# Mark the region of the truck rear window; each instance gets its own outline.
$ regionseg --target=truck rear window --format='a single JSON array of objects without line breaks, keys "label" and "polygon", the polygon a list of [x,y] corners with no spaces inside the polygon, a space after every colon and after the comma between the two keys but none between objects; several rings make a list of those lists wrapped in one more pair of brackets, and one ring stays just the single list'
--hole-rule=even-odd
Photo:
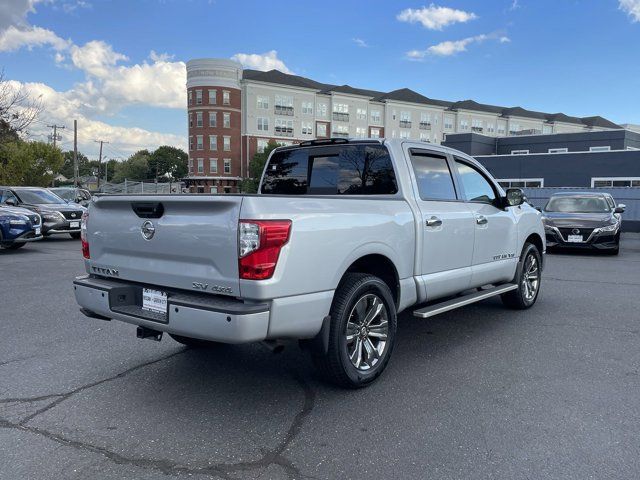
[{"label": "truck rear window", "polygon": [[382,145],[367,145],[359,144],[301,148],[280,151],[276,151],[272,156],[264,174],[261,191],[264,194],[305,195],[372,195],[393,194],[397,193],[397,185],[392,163],[387,148]]}]

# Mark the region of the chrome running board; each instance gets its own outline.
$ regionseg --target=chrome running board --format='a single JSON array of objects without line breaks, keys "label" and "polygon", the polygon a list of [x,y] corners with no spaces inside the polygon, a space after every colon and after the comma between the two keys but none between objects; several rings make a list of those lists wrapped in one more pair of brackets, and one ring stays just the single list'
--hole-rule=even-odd
[{"label": "chrome running board", "polygon": [[498,295],[517,289],[518,285],[513,283],[509,283],[496,286],[492,288],[472,293],[467,295],[431,305],[425,307],[414,311],[413,315],[420,318],[427,318],[461,307]]}]

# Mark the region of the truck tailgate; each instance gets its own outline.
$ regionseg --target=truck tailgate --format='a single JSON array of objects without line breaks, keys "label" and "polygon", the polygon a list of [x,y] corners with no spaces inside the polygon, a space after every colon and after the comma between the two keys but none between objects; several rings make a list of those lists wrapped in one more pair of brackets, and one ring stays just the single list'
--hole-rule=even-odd
[{"label": "truck tailgate", "polygon": [[[195,288],[212,293],[239,296],[237,229],[242,196],[204,196],[186,195],[128,196],[99,196],[90,207],[87,234],[91,258],[88,262],[89,273],[95,273],[146,284],[191,290]],[[154,232],[150,239],[145,238],[142,231],[144,222],[151,222]]]}]

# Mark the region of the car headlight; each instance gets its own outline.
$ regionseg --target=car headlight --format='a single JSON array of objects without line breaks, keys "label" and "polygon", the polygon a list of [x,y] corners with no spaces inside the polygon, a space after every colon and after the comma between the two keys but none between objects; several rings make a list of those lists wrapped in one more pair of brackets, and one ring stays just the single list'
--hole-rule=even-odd
[{"label": "car headlight", "polygon": [[10,225],[27,225],[28,221],[28,218],[23,218],[25,219],[13,219],[9,221]]},{"label": "car headlight", "polygon": [[55,221],[64,220],[64,216],[59,212],[44,212],[46,213],[42,213],[42,217],[44,220]]},{"label": "car headlight", "polygon": [[616,223],[603,227],[601,227],[597,229],[599,232],[615,232],[619,228],[619,224],[617,223]]}]

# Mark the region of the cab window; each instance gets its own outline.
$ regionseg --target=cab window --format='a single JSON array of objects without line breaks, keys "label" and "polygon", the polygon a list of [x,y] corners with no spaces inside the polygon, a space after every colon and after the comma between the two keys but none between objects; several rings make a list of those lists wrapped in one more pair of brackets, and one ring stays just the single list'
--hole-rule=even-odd
[{"label": "cab window", "polygon": [[453,201],[457,199],[456,192],[446,156],[440,155],[433,153],[411,149],[411,161],[417,184],[421,200],[428,200]]},{"label": "cab window", "polygon": [[467,201],[494,204],[497,197],[494,187],[478,169],[466,163],[456,159],[455,163],[457,168],[460,181]]}]

